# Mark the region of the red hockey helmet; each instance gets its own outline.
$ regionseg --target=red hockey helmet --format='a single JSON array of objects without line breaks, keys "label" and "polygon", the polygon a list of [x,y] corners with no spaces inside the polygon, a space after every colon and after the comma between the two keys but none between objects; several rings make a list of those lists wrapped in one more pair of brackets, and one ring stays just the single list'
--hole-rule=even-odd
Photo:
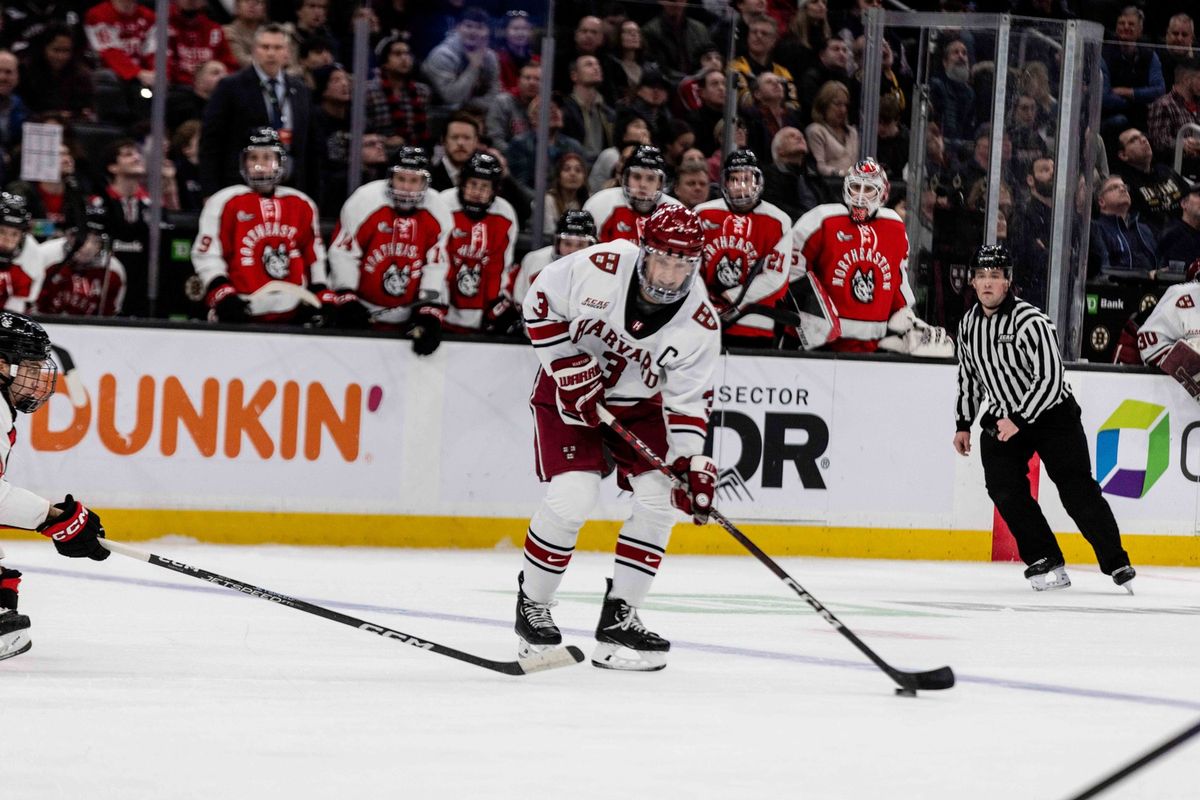
[{"label": "red hockey helmet", "polygon": [[843,186],[843,199],[849,209],[852,220],[859,225],[869,221],[887,201],[890,187],[886,174],[881,165],[874,158],[866,158],[856,163],[846,174]]},{"label": "red hockey helmet", "polygon": [[[643,294],[655,303],[664,304],[673,303],[685,296],[689,290],[700,265],[704,239],[703,230],[698,216],[684,205],[672,204],[659,206],[645,222],[642,232],[642,252],[637,264],[637,272]],[[671,269],[688,269],[687,276],[679,285],[669,285],[657,275],[651,275],[646,262],[651,258],[668,260],[663,263]]]}]

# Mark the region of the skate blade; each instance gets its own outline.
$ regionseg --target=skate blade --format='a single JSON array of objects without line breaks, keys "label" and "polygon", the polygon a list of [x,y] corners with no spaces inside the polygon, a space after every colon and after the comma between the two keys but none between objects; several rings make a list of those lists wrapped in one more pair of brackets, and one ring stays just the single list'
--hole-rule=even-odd
[{"label": "skate blade", "polygon": [[666,665],[666,651],[637,651],[616,644],[600,642],[593,653],[592,658],[592,665],[598,668],[625,671],[656,671],[664,669]]},{"label": "skate blade", "polygon": [[1133,581],[1131,580],[1125,583],[1120,586],[1127,591],[1129,595],[1134,595],[1133,585]]},{"label": "skate blade", "polygon": [[17,656],[26,652],[31,648],[32,644],[30,636],[27,630],[20,630],[0,637],[0,661]]},{"label": "skate blade", "polygon": [[561,643],[542,645],[538,645],[530,643],[523,639],[518,637],[517,657],[521,660],[534,658],[554,650],[561,647]]}]

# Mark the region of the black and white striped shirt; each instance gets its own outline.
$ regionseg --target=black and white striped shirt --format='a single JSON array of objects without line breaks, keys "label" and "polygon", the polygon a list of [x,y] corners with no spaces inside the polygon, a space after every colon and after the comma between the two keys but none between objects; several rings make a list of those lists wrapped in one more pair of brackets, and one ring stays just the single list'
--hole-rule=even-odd
[{"label": "black and white striped shirt", "polygon": [[1037,420],[1041,414],[1071,396],[1072,391],[1065,379],[1063,364],[1058,350],[1055,328],[1045,313],[1029,303],[1015,298],[1010,294],[991,316],[986,316],[978,302],[960,322],[957,349],[959,363],[956,414],[958,431],[968,430],[981,409],[996,418],[1009,417],[1020,429]]}]

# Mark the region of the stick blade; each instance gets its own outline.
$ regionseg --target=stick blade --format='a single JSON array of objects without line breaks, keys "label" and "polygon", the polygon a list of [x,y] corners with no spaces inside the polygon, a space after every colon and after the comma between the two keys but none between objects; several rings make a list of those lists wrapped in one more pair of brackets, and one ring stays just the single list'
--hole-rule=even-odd
[{"label": "stick blade", "polygon": [[571,645],[561,648],[556,648],[521,659],[517,662],[520,666],[521,674],[526,674],[575,665],[583,661],[585,657],[581,648]]},{"label": "stick blade", "polygon": [[922,690],[943,690],[951,688],[955,685],[956,679],[952,670],[948,665],[931,671],[911,674],[915,685],[910,688]]}]

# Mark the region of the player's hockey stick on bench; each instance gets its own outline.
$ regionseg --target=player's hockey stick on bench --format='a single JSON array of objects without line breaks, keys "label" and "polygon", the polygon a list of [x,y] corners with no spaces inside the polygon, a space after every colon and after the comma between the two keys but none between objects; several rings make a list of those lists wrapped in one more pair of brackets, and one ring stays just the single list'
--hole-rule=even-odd
[{"label": "player's hockey stick on bench", "polygon": [[112,552],[139,560],[254,597],[321,617],[407,644],[416,648],[505,674],[519,676],[524,674],[573,665],[583,661],[585,655],[578,647],[572,646],[550,650],[518,661],[494,661],[375,624],[295,598],[229,578],[108,539],[100,539],[101,544]]},{"label": "player's hockey stick on bench", "polygon": [[[815,611],[843,635],[899,686],[896,693],[911,696],[918,690],[939,690],[951,688],[955,682],[954,672],[948,666],[924,672],[910,672],[897,669],[888,664],[850,630],[831,612],[781,568],[778,564],[717,510],[713,509],[710,514],[710,519],[718,524],[795,592]],[[667,464],[634,434],[623,426],[607,409],[600,407],[598,411],[602,421],[635,450],[648,463],[669,477],[676,486],[682,488],[682,483],[671,471]]]}]

